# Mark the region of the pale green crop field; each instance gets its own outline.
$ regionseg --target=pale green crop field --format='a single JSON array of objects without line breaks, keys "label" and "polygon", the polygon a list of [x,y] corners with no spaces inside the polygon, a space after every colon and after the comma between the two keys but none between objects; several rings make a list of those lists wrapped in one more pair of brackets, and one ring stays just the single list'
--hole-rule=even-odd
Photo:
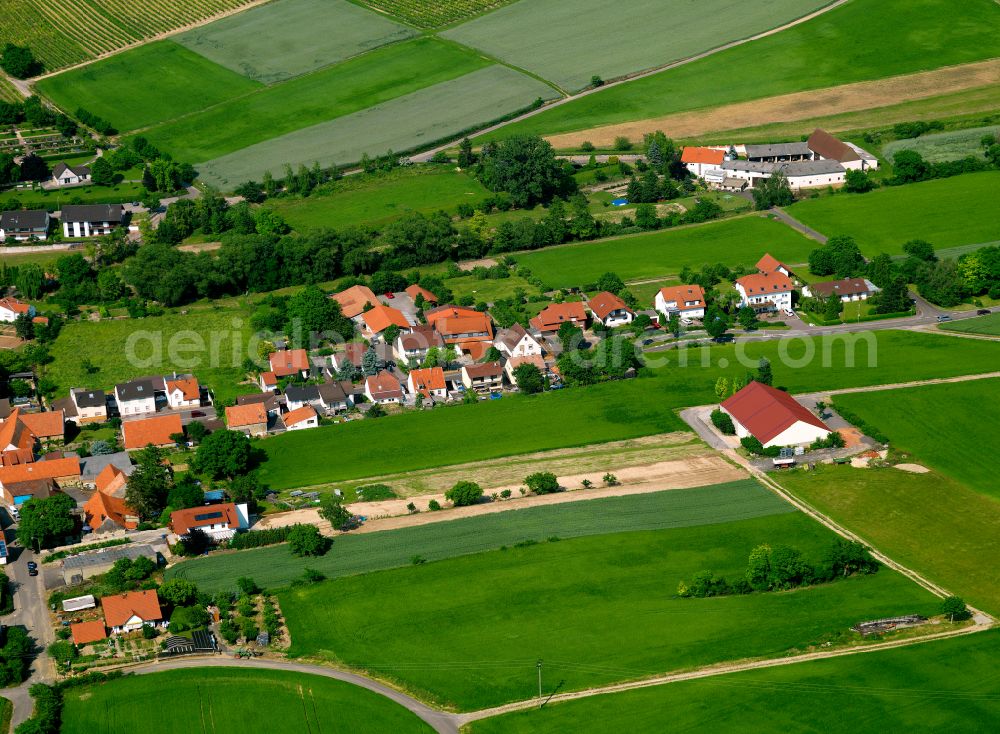
[{"label": "pale green crop field", "polygon": [[980,142],[986,136],[1000,136],[1000,126],[988,126],[924,135],[914,138],[894,141],[884,146],[882,151],[886,158],[891,159],[899,150],[914,150],[930,162],[940,162],[956,160],[969,156],[984,158],[985,149]]}]

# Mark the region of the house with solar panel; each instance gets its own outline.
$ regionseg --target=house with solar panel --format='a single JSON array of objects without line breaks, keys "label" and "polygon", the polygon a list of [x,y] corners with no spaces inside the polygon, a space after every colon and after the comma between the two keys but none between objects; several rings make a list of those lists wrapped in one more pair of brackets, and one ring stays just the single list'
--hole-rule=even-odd
[{"label": "house with solar panel", "polygon": [[169,528],[179,538],[185,538],[195,531],[201,531],[213,544],[231,539],[237,532],[249,528],[248,504],[225,503],[214,505],[197,507],[179,510],[171,513]]}]

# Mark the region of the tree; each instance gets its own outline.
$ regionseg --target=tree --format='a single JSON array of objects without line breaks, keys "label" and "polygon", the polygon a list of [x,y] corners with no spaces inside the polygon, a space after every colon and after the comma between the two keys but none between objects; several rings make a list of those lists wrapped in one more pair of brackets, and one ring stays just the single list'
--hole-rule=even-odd
[{"label": "tree", "polygon": [[21,178],[22,181],[42,181],[50,178],[50,169],[46,161],[34,153],[32,153],[22,159],[20,166]]},{"label": "tree", "polygon": [[753,549],[749,557],[745,576],[747,581],[753,590],[758,591],[767,590],[769,587],[769,581],[771,573],[770,565],[771,547],[765,544]]},{"label": "tree", "polygon": [[905,242],[903,246],[903,251],[909,256],[921,261],[926,262],[933,263],[938,261],[933,245],[923,240],[916,239]]},{"label": "tree", "polygon": [[881,253],[874,257],[869,261],[867,270],[868,278],[875,285],[880,288],[886,288],[893,279],[895,271],[891,256],[886,253]]},{"label": "tree", "polygon": [[717,397],[720,401],[726,398],[729,394],[730,384],[728,379],[721,375],[717,380],[715,384],[714,390]]},{"label": "tree", "polygon": [[15,319],[14,323],[16,336],[20,339],[27,341],[34,339],[35,335],[35,325],[33,319],[28,313],[21,313]]},{"label": "tree", "polygon": [[166,501],[166,510],[177,510],[200,506],[204,504],[205,498],[203,490],[196,480],[189,474],[183,474],[169,490]]},{"label": "tree", "polygon": [[163,583],[157,591],[159,597],[174,606],[186,606],[194,603],[198,593],[197,586],[192,582],[182,578],[171,578]]},{"label": "tree", "polygon": [[591,86],[595,88],[603,86],[604,82],[602,78],[598,75],[593,75],[591,78]]},{"label": "tree", "polygon": [[655,207],[651,204],[644,203],[639,205],[636,209],[635,214],[635,222],[637,227],[644,230],[653,230],[658,228],[660,223],[656,213]]},{"label": "tree", "polygon": [[93,184],[103,186],[109,186],[114,183],[115,173],[109,162],[103,157],[98,157],[94,162],[90,164],[91,176],[91,180]]},{"label": "tree", "polygon": [[560,486],[557,478],[555,474],[548,472],[536,472],[526,477],[524,481],[529,490],[538,495],[553,493],[560,491]]},{"label": "tree", "polygon": [[719,308],[715,306],[710,306],[703,321],[704,327],[708,334],[713,338],[718,338],[725,334],[729,327],[729,323],[725,316]]},{"label": "tree", "polygon": [[287,539],[291,552],[298,556],[321,556],[328,550],[329,540],[320,534],[319,530],[314,525],[296,525],[288,534]]},{"label": "tree", "polygon": [[670,314],[667,325],[668,330],[675,338],[679,338],[681,331],[681,320],[678,312],[675,311]]},{"label": "tree", "polygon": [[170,488],[170,469],[163,465],[164,454],[158,447],[148,446],[136,454],[136,467],[126,482],[126,504],[131,508],[144,520],[152,520],[159,517],[163,511]]},{"label": "tree", "polygon": [[544,388],[544,378],[540,370],[536,365],[529,363],[523,363],[514,368],[514,374],[515,382],[519,390],[525,394],[535,394],[541,392]]},{"label": "tree", "polygon": [[794,196],[784,174],[779,171],[762,182],[752,190],[756,210],[765,210],[775,207],[788,206],[794,202]]},{"label": "tree", "polygon": [[802,558],[799,550],[783,545],[778,545],[771,549],[769,560],[769,588],[785,590],[799,586],[809,581],[812,576],[812,569]]},{"label": "tree", "polygon": [[288,322],[287,331],[293,342],[299,346],[305,346],[322,338],[331,338],[335,340],[348,340],[354,335],[354,327],[351,321],[342,315],[340,304],[326,295],[317,286],[308,286],[289,299],[286,310]]},{"label": "tree", "polygon": [[173,634],[204,627],[209,623],[210,619],[207,611],[204,607],[198,606],[177,606],[172,612],[169,623],[169,631]]},{"label": "tree", "polygon": [[[369,376],[376,375],[382,368],[382,361],[379,357],[378,353],[373,347],[369,347],[362,357],[362,371],[364,375]],[[434,354],[434,364],[426,364],[431,361],[431,351],[429,348],[425,361],[425,366],[437,366],[437,361],[439,358],[439,351],[435,349]]]},{"label": "tree", "polygon": [[29,48],[7,42],[0,53],[0,68],[15,78],[24,79],[37,75],[42,71],[42,66],[35,58]]},{"label": "tree", "polygon": [[[17,165],[13,156],[8,153],[0,153],[0,186],[6,186],[14,184],[20,180],[20,169]],[[0,102],[0,107],[5,103]]]},{"label": "tree", "polygon": [[566,194],[574,189],[573,181],[556,158],[551,145],[539,137],[520,135],[484,144],[476,171],[477,176],[484,186],[494,192],[503,191],[508,192],[514,205],[521,208],[538,203],[546,203],[557,195]]},{"label": "tree", "polygon": [[844,191],[850,193],[864,193],[870,191],[875,187],[875,183],[872,181],[867,172],[859,169],[851,169],[846,171],[845,178]]},{"label": "tree", "polygon": [[748,331],[754,329],[757,325],[757,321],[758,321],[756,312],[750,306],[742,306],[737,313],[737,318],[743,329]]},{"label": "tree", "polygon": [[929,176],[930,167],[920,154],[912,150],[899,150],[893,157],[894,182],[905,183],[922,181]]},{"label": "tree", "polygon": [[348,524],[352,519],[352,515],[344,506],[340,498],[332,493],[326,493],[321,497],[319,511],[318,511],[321,518],[331,523],[332,528],[338,529]]},{"label": "tree", "polygon": [[606,272],[597,280],[596,287],[599,291],[605,291],[616,294],[625,288],[623,280],[615,272]]},{"label": "tree", "polygon": [[836,321],[840,319],[842,307],[840,296],[833,292],[824,302],[824,313],[823,318],[827,321]]},{"label": "tree", "polygon": [[940,606],[940,613],[949,617],[951,622],[962,621],[970,618],[971,614],[962,598],[955,596],[949,596],[943,600]]},{"label": "tree", "polygon": [[214,478],[231,478],[247,473],[251,468],[253,457],[253,451],[249,437],[240,431],[226,430],[218,430],[206,436],[197,449],[194,461],[196,471],[209,474]]},{"label": "tree", "polygon": [[812,273],[818,275],[835,275],[839,278],[846,278],[855,277],[865,272],[866,268],[865,260],[855,240],[851,236],[838,235],[830,238],[824,246],[812,251],[809,256],[809,268]]},{"label": "tree", "polygon": [[445,496],[456,507],[473,505],[479,502],[484,493],[480,485],[474,482],[462,480],[456,483],[453,487],[446,491]]},{"label": "tree", "polygon": [[61,493],[56,493],[45,499],[33,498],[21,505],[18,536],[22,545],[38,549],[59,544],[67,536],[73,533],[76,525],[72,512],[76,507],[76,501],[68,495]]},{"label": "tree", "polygon": [[459,167],[465,169],[470,167],[475,164],[476,160],[473,150],[471,142],[467,136],[460,142],[459,149],[459,153],[457,163]]}]

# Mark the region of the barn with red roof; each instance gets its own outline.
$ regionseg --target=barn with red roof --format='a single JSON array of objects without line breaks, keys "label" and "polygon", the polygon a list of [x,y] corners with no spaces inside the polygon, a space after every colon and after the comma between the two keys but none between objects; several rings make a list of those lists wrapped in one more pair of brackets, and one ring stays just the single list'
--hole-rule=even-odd
[{"label": "barn with red roof", "polygon": [[825,439],[832,431],[821,420],[787,393],[758,382],[752,382],[720,405],[721,410],[731,416],[739,438],[750,436],[757,438],[765,448],[773,446],[783,447],[810,444],[817,439]]}]

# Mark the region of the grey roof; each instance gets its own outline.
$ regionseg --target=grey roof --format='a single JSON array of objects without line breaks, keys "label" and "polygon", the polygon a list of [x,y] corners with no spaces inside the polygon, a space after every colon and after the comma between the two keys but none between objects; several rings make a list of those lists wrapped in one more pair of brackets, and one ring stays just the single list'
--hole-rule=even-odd
[{"label": "grey roof", "polygon": [[145,377],[116,385],[116,395],[119,400],[139,400],[153,397],[155,391],[166,391],[165,380],[161,377]]},{"label": "grey roof", "polygon": [[341,382],[329,381],[331,382],[325,382],[316,387],[323,404],[328,406],[347,402],[348,398],[348,394],[344,386]]},{"label": "grey roof", "polygon": [[259,404],[263,404],[267,411],[274,411],[278,409],[278,403],[277,396],[271,392],[263,392],[237,396],[237,405]]},{"label": "grey roof", "polygon": [[63,223],[70,222],[121,222],[123,214],[122,205],[118,204],[108,205],[103,204],[99,205],[68,205],[61,207],[60,218]]},{"label": "grey roof", "polygon": [[817,175],[836,173],[844,173],[845,169],[840,163],[834,160],[812,160],[810,161],[789,162],[779,164],[776,170],[780,170],[788,177],[798,176]]},{"label": "grey roof", "polygon": [[49,215],[47,211],[41,210],[20,210],[18,211],[6,211],[0,214],[0,229],[8,230],[17,229],[25,229],[40,230],[47,229],[49,222]]},{"label": "grey roof", "polygon": [[79,569],[110,564],[123,558],[134,560],[139,557],[147,557],[154,561],[158,555],[152,546],[140,544],[127,544],[98,551],[65,558],[62,563],[64,569]]},{"label": "grey roof", "polygon": [[64,162],[61,162],[52,169],[52,173],[55,178],[59,178],[64,173],[68,170],[80,177],[89,176],[91,172],[90,168],[86,166],[75,166],[69,165]]},{"label": "grey roof", "polygon": [[724,170],[731,171],[741,171],[753,173],[758,173],[769,174],[773,173],[778,164],[767,162],[755,162],[743,160],[723,161],[720,167]]},{"label": "grey roof", "polygon": [[299,386],[291,385],[285,389],[285,396],[288,401],[297,402],[315,402],[320,400],[320,393],[318,388],[314,385]]},{"label": "grey roof", "polygon": [[103,390],[72,389],[71,393],[75,398],[75,404],[82,408],[98,408],[106,406],[106,396]]},{"label": "grey roof", "polygon": [[795,142],[791,143],[768,144],[756,145],[749,144],[745,146],[747,158],[771,157],[792,156],[799,155],[812,156],[812,151],[806,142]]},{"label": "grey roof", "polygon": [[399,338],[403,349],[407,351],[425,350],[432,346],[440,347],[444,345],[443,337],[431,326],[423,325],[412,326],[411,331],[400,334]]},{"label": "grey roof", "polygon": [[127,452],[122,451],[117,453],[80,458],[81,468],[81,480],[86,481],[92,481],[109,465],[113,465],[122,471],[126,476],[130,476],[135,469]]}]

